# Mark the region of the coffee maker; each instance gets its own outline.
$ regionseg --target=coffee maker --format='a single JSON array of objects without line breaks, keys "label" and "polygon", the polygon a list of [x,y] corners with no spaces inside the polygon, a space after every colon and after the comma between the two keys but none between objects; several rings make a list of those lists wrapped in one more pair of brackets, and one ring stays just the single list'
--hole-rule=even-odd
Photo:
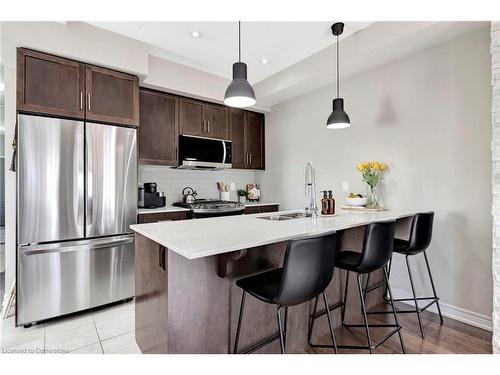
[{"label": "coffee maker", "polygon": [[139,208],[157,208],[166,206],[166,198],[163,192],[157,192],[157,184],[153,182],[149,183],[144,183],[143,187],[139,187],[138,204]]}]

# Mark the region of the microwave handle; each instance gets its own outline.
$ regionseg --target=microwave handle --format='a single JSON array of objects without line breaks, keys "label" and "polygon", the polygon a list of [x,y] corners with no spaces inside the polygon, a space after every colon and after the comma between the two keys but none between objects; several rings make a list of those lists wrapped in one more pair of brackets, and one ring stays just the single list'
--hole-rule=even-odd
[{"label": "microwave handle", "polygon": [[222,163],[226,163],[226,156],[227,158],[226,151],[226,145],[225,141],[222,141],[223,153]]}]

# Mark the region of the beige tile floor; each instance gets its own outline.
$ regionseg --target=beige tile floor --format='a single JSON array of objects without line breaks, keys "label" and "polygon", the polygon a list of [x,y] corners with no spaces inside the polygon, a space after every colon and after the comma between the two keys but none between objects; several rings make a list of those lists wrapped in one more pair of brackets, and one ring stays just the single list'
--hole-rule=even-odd
[{"label": "beige tile floor", "polygon": [[134,301],[133,301],[102,308],[64,318],[56,319],[35,325],[29,328],[15,327],[14,316],[10,316],[0,322],[0,354],[16,353],[41,354],[141,354],[140,350],[135,341],[134,334],[135,323],[134,308]]}]

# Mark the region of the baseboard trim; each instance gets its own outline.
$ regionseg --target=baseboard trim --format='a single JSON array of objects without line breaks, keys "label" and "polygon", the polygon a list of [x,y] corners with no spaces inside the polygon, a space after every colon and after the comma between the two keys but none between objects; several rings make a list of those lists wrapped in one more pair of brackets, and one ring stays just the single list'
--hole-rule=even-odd
[{"label": "baseboard trim", "polygon": [[[493,324],[492,317],[459,307],[444,303],[445,302],[439,301],[442,315],[455,320],[480,328],[492,332],[493,330]],[[407,298],[411,296],[411,292],[406,291],[402,289],[391,287],[395,298]],[[438,312],[435,303],[426,310],[437,314]],[[409,302],[401,302],[409,305],[414,306],[414,303]]]}]

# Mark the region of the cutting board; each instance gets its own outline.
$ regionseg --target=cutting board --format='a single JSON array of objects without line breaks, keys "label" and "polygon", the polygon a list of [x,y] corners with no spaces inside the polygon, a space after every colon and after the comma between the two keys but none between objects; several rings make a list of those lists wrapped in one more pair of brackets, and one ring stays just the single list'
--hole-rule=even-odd
[{"label": "cutting board", "polygon": [[379,212],[389,210],[386,208],[368,208],[361,206],[354,206],[342,205],[341,208],[345,210],[359,211],[364,212]]}]

